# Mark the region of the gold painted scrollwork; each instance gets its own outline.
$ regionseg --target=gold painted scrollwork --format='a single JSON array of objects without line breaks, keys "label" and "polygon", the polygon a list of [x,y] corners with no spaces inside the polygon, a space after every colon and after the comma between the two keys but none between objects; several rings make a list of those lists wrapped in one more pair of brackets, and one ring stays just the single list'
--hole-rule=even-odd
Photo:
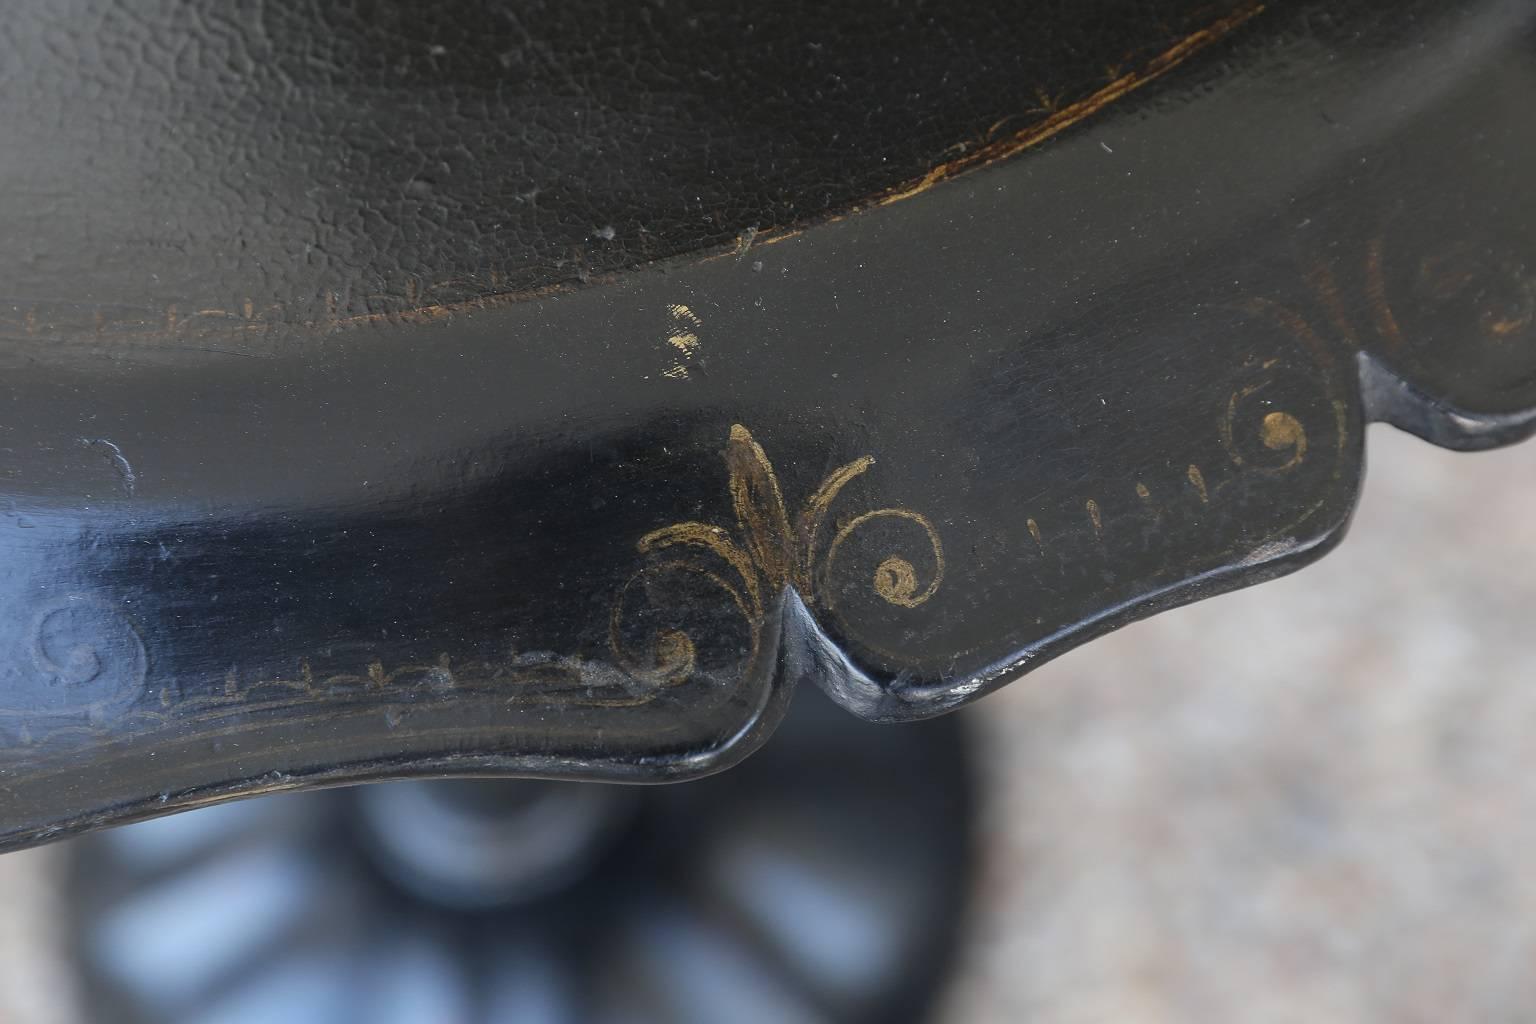
[{"label": "gold painted scrollwork", "polygon": [[792,518],[771,461],[746,427],[733,424],[724,454],[736,529],[695,521],[678,522],[647,533],[636,545],[640,553],[654,559],[622,587],[611,612],[610,645],[620,666],[643,684],[665,687],[691,678],[699,661],[695,639],[679,628],[653,630],[647,650],[626,636],[626,619],[634,593],[665,574],[688,574],[723,594],[745,623],[749,637],[749,660],[758,653],[762,627],[774,599],[784,588],[793,586],[808,606],[830,608],[837,602],[839,566],[846,560],[854,537],[876,525],[912,532],[920,550],[883,551],[867,577],[869,592],[889,606],[910,610],[926,603],[939,590],[945,571],[943,547],[934,524],[919,512],[897,507],[876,508],[828,528],[832,506],[849,483],[865,474],[875,461],[867,455],[848,463],[828,475]]},{"label": "gold painted scrollwork", "polygon": [[942,548],[933,524],[921,514],[906,509],[886,508],[867,512],[854,518],[839,530],[829,546],[822,568],[822,585],[815,594],[825,596],[830,605],[833,591],[827,584],[846,542],[865,526],[882,520],[891,523],[906,523],[920,531],[929,546],[933,566],[925,585],[918,570],[908,558],[892,553],[882,558],[871,574],[871,585],[875,594],[889,604],[905,608],[915,608],[927,602],[936,592],[942,581],[944,568]]},{"label": "gold painted scrollwork", "polygon": [[1327,464],[1348,435],[1346,409],[1339,391],[1335,356],[1311,324],[1291,307],[1258,298],[1246,304],[1247,311],[1280,328],[1296,346],[1293,351],[1278,350],[1267,358],[1252,357],[1242,366],[1219,420],[1219,438],[1233,465],[1245,471],[1274,476],[1296,471],[1320,452]]},{"label": "gold painted scrollwork", "polygon": [[1221,425],[1222,440],[1233,462],[1239,466],[1269,472],[1281,472],[1295,467],[1306,459],[1308,448],[1308,435],[1301,421],[1290,412],[1272,407],[1268,398],[1272,383],[1267,380],[1238,389],[1230,396]]}]

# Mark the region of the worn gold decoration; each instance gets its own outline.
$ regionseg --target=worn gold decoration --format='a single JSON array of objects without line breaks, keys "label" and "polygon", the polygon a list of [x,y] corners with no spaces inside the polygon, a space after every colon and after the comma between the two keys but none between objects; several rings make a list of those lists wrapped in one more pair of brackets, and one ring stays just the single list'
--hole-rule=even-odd
[{"label": "worn gold decoration", "polygon": [[[1291,414],[1282,410],[1261,411],[1270,382],[1266,381],[1239,389],[1231,395],[1221,425],[1222,441],[1234,463],[1268,472],[1284,471],[1301,464],[1306,458],[1308,446],[1307,434],[1299,420]],[[1252,429],[1253,436],[1259,442],[1266,457],[1260,461],[1248,449],[1242,430]],[[1256,428],[1244,427],[1244,421],[1251,416],[1258,416]]]},{"label": "worn gold decoration", "polygon": [[1298,461],[1305,455],[1306,445],[1306,434],[1298,420],[1289,413],[1276,411],[1266,414],[1261,425],[1261,439],[1267,448],[1278,451],[1288,449],[1295,452],[1294,458]]},{"label": "worn gold decoration", "polygon": [[1521,260],[1506,252],[1488,252],[1463,241],[1445,251],[1421,257],[1411,286],[1418,300],[1429,309],[1455,309],[1490,342],[1501,343],[1513,341],[1528,333],[1536,321],[1536,277]]},{"label": "worn gold decoration", "polygon": [[751,634],[751,657],[757,653],[761,629],[774,599],[787,587],[793,587],[808,606],[830,608],[836,600],[830,579],[844,545],[860,530],[876,520],[894,520],[913,524],[924,534],[934,566],[926,583],[910,559],[899,553],[887,554],[876,567],[869,582],[872,592],[890,606],[909,609],[925,604],[940,587],[946,569],[942,545],[933,523],[921,513],[898,507],[879,508],[851,518],[836,528],[822,556],[824,531],[832,506],[844,488],[874,465],[873,457],[863,456],[828,474],[795,517],[790,516],[776,473],[765,452],[746,427],[736,423],[731,429],[724,455],[728,470],[728,489],[736,519],[734,532],[717,525],[693,521],[676,523],[647,533],[636,545],[641,554],[657,557],[626,583],[613,607],[610,635],[613,654],[625,672],[656,685],[673,685],[689,678],[696,663],[694,642],[679,630],[663,630],[653,637],[651,651],[636,652],[623,637],[625,597],[631,589],[664,572],[692,573],[720,588],[745,618]]},{"label": "worn gold decoration", "polygon": [[[873,457],[861,457],[830,473],[792,519],[775,472],[764,451],[744,426],[734,425],[724,452],[736,530],[699,522],[682,522],[651,531],[637,541],[637,550],[651,559],[619,588],[611,611],[610,642],[614,662],[546,651],[510,652],[500,659],[453,660],[445,652],[429,660],[388,666],[376,659],[358,671],[316,672],[307,658],[298,658],[296,674],[245,679],[230,666],[216,692],[176,697],[173,710],[170,690],[160,691],[160,707],[142,706],[121,712],[115,719],[119,730],[161,728],[173,720],[183,724],[226,722],[230,715],[242,715],[243,723],[223,729],[226,737],[264,727],[256,712],[286,710],[322,699],[330,703],[332,716],[383,715],[392,727],[426,701],[450,693],[463,700],[487,700],[502,708],[525,706],[624,708],[649,704],[662,689],[696,677],[700,658],[694,640],[682,628],[656,628],[643,652],[631,649],[624,640],[625,598],[659,577],[678,573],[720,590],[746,625],[750,639],[749,661],[757,655],[767,614],[783,588],[793,586],[808,606],[834,608],[833,569],[850,538],[873,521],[893,521],[914,525],[925,538],[933,568],[927,575],[902,553],[889,553],[877,563],[868,581],[871,592],[891,607],[910,609],[926,603],[938,590],[946,570],[942,546],[933,522],[918,512],[898,507],[877,508],[828,527],[832,507],[845,487],[875,464]],[[148,658],[132,624],[122,617],[124,634],[99,650],[70,635],[71,612],[89,599],[73,597],[39,617],[33,655],[38,670],[60,682],[60,693],[110,675],[114,693],[130,698],[144,685]],[[62,721],[50,722],[43,735],[52,742],[68,735],[92,735],[96,725]],[[37,717],[37,710],[0,707],[0,729],[22,716]],[[40,738],[24,727],[15,733],[27,745]]]}]

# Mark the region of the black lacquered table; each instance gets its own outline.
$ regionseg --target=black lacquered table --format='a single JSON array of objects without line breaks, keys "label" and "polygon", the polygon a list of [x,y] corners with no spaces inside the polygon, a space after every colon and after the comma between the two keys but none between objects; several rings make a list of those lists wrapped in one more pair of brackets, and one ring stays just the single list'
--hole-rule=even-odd
[{"label": "black lacquered table", "polygon": [[843,7],[566,4],[513,16],[452,2],[424,11],[209,11],[35,1],[7,16],[0,166],[0,362],[0,546],[0,836],[7,847],[262,792],[391,778],[460,774],[664,782],[729,768],[767,740],[802,683],[869,720],[923,719],[964,705],[1052,657],[1136,618],[1297,569],[1341,540],[1361,481],[1365,424],[1383,420],[1447,447],[1479,449],[1523,439],[1536,421],[1536,7],[1503,0],[1191,2]]}]

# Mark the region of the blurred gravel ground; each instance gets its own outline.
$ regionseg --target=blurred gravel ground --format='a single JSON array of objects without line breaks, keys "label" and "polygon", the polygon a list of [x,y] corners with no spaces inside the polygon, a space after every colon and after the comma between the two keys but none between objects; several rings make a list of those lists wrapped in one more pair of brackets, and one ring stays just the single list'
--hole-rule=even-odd
[{"label": "blurred gravel ground", "polygon": [[[1365,496],[1351,538],[1325,561],[1287,579],[1154,618],[1073,653],[983,703],[972,715],[988,784],[983,867],[964,964],[939,1017],[944,1024],[1207,1022],[1472,1024],[1536,1020],[1536,551],[1536,445],[1471,457],[1441,452],[1385,428],[1373,428]],[[0,1023],[63,1024],[76,1021],[56,921],[58,848],[0,857]]]},{"label": "blurred gravel ground", "polygon": [[1384,427],[1374,427],[1365,495],[1348,540],[1322,562],[1284,580],[1156,617],[1063,658],[986,701],[975,717],[991,787],[985,825],[986,860],[965,968],[948,1001],[945,1022],[1246,1022],[1515,1022],[1536,1018],[1536,445],[1471,456],[1441,452]]}]

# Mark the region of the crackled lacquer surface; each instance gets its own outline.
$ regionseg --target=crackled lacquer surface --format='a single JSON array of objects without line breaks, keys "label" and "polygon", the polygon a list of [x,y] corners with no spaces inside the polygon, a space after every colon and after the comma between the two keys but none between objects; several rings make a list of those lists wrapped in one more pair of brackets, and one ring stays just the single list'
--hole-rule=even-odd
[{"label": "crackled lacquer surface", "polygon": [[[858,715],[896,721],[955,708],[1051,656],[1143,615],[1294,569],[1340,539],[1360,482],[1364,423],[1383,418],[1453,448],[1518,440],[1536,423],[1536,148],[1526,125],[1536,90],[1529,5],[1380,3],[1169,6],[1153,27],[1110,7],[1065,65],[1040,49],[1029,100],[972,84],[966,103],[996,112],[982,131],[951,110],[912,108],[951,126],[951,145],[934,146],[928,120],[901,159],[847,196],[775,171],[771,145],[706,232],[663,230],[643,267],[634,249],[571,277],[549,269],[546,236],[516,257],[544,270],[517,285],[491,257],[446,300],[364,257],[294,233],[272,249],[281,201],[340,186],[253,175],[246,228],[203,224],[173,203],[138,242],[119,233],[138,210],[49,193],[37,151],[6,158],[17,273],[1,351],[0,530],[7,566],[0,606],[0,751],[5,835],[14,843],[254,791],[418,773],[524,773],[634,779],[682,778],[731,765],[769,735],[797,683],[817,684]],[[440,103],[454,126],[512,86],[428,89],[410,61],[321,76],[387,124],[400,105]],[[417,241],[473,262],[461,231],[414,230],[367,234],[399,256]],[[551,202],[549,216],[605,245],[620,235],[603,210]],[[926,61],[965,59],[965,19],[931,35]],[[381,153],[357,141],[358,203],[369,209]],[[530,174],[493,145],[469,160],[477,176]],[[138,76],[126,99],[182,98],[173,64],[160,92]],[[897,103],[899,74],[869,71],[857,88]],[[490,214],[431,201],[439,229]],[[135,274],[158,312],[123,311]],[[580,74],[547,95],[597,95]],[[103,158],[139,152],[137,137],[103,146]],[[775,206],[773,180],[801,198],[791,211]],[[99,253],[72,235],[101,227]],[[602,177],[598,155],[567,166]],[[394,176],[405,197],[436,191]],[[208,181],[195,160],[173,179]]]}]

